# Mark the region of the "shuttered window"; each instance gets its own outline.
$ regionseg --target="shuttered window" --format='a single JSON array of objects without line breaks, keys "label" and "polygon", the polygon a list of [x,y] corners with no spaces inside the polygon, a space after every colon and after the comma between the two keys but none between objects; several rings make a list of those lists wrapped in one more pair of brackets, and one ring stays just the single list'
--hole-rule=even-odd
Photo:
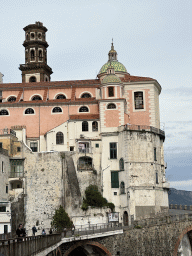
[{"label": "shuttered window", "polygon": [[111,188],[119,188],[119,172],[115,171],[111,171]]}]

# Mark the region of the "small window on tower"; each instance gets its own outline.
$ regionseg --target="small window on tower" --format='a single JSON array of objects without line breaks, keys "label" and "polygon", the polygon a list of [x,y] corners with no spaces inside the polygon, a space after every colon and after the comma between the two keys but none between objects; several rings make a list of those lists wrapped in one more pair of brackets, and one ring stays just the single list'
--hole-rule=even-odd
[{"label": "small window on tower", "polygon": [[42,51],[43,50],[39,50],[39,61],[42,61],[43,60]]},{"label": "small window on tower", "polygon": [[32,49],[30,53],[31,55],[31,61],[34,61],[35,59],[35,51]]},{"label": "small window on tower", "polygon": [[143,92],[135,92],[134,95],[135,109],[144,109],[143,94]]},{"label": "small window on tower", "polygon": [[30,77],[29,82],[36,82],[36,78],[37,77],[34,76]]},{"label": "small window on tower", "polygon": [[38,39],[41,40],[42,38],[42,34],[40,33],[38,33]]},{"label": "small window on tower", "polygon": [[31,39],[33,40],[35,38],[35,34],[33,33],[31,33]]},{"label": "small window on tower", "polygon": [[108,87],[108,96],[110,97],[114,97],[114,87]]}]

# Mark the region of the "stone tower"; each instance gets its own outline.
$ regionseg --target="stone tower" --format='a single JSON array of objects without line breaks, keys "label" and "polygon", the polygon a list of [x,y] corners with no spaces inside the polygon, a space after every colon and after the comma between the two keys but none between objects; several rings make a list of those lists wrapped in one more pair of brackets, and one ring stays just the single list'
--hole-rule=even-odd
[{"label": "stone tower", "polygon": [[50,81],[50,75],[53,73],[51,68],[47,65],[47,47],[49,46],[47,42],[46,41],[46,36],[47,28],[43,26],[43,23],[39,22],[34,23],[36,24],[31,24],[23,28],[25,32],[25,40],[23,44],[25,48],[25,64],[21,64],[19,68],[22,72],[22,82],[24,83],[33,82],[37,82]]}]

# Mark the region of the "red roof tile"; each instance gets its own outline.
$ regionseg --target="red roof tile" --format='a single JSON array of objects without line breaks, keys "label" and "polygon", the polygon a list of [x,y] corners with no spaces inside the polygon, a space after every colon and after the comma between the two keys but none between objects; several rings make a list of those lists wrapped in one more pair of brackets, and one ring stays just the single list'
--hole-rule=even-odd
[{"label": "red roof tile", "polygon": [[136,82],[139,81],[137,82],[142,81],[155,81],[155,79],[147,77],[132,76],[127,74],[123,77],[125,78],[121,78],[121,81],[124,82]]}]

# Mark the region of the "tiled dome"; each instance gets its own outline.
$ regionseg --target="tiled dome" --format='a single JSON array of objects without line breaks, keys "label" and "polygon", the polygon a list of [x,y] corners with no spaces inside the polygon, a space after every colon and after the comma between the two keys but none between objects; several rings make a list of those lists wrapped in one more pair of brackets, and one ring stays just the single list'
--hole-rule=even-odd
[{"label": "tiled dome", "polygon": [[127,73],[127,71],[124,65],[121,63],[117,61],[110,61],[112,62],[108,61],[110,62],[105,63],[100,70],[99,74],[101,74],[107,72],[107,69],[110,65],[114,68],[115,72],[122,72]]},{"label": "tiled dome", "polygon": [[110,74],[110,75],[105,76],[103,80],[102,79],[102,84],[115,83],[121,83],[121,81],[119,77],[114,74]]}]

